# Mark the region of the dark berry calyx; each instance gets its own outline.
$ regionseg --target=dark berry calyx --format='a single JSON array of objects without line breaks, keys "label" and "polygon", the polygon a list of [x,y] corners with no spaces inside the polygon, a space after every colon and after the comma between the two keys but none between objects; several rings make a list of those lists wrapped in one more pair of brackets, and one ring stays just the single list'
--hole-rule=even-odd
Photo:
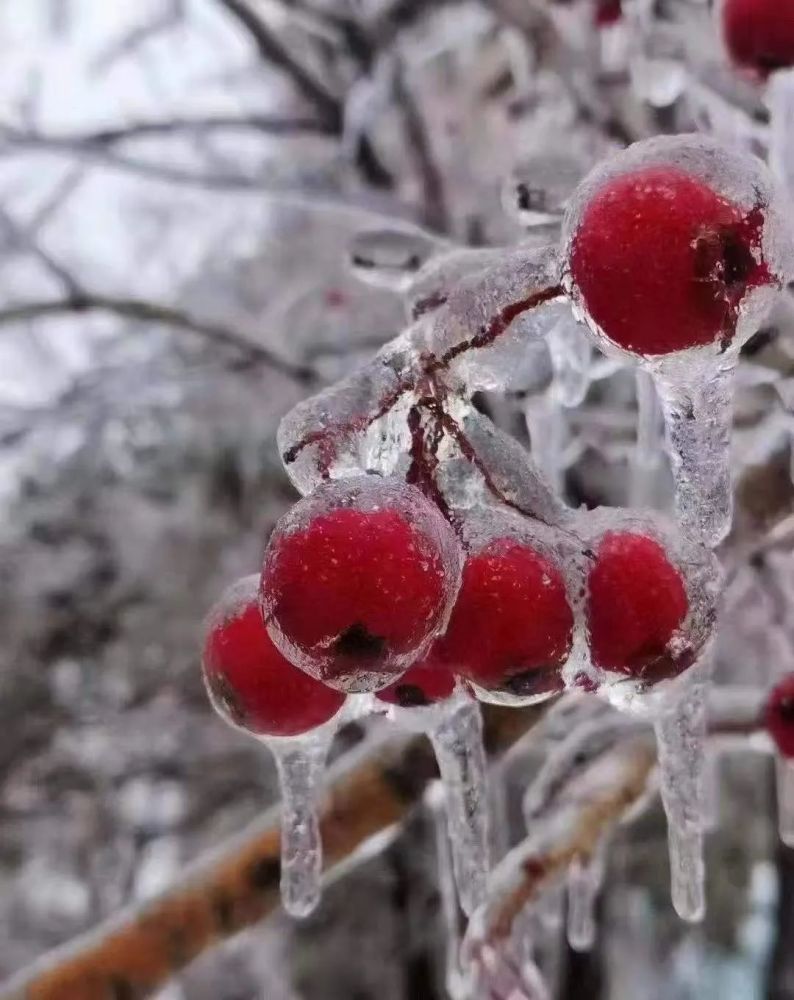
[{"label": "dark berry calyx", "polygon": [[451,670],[437,659],[431,649],[430,655],[410,668],[398,681],[377,693],[376,697],[383,702],[405,708],[423,708],[444,701],[454,693],[457,681]]}]

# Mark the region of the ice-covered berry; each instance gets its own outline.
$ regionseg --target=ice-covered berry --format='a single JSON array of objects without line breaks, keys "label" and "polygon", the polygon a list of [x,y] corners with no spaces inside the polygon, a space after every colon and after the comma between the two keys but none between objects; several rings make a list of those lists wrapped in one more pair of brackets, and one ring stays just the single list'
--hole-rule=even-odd
[{"label": "ice-covered berry", "polygon": [[432,652],[416,664],[412,665],[406,673],[395,682],[377,693],[376,697],[383,702],[405,708],[426,707],[444,701],[452,695],[456,686],[456,678],[448,666],[437,659]]},{"label": "ice-covered berry", "polygon": [[588,575],[586,615],[592,661],[598,667],[628,675],[635,679],[650,683],[678,674],[693,663],[693,653],[688,643],[682,640],[679,632],[689,612],[689,602],[684,579],[658,541],[640,533],[614,531],[605,533],[597,547],[595,562]]},{"label": "ice-covered berry", "polygon": [[372,691],[390,684],[421,656],[446,622],[459,585],[461,556],[456,536],[437,508],[417,489],[400,481],[368,476],[326,483],[296,505],[279,523],[272,536],[265,556],[261,586],[261,600],[266,623],[275,643],[290,660],[319,679],[346,691]]},{"label": "ice-covered berry", "polygon": [[572,645],[573,617],[562,573],[551,560],[531,546],[510,537],[493,539],[481,549],[471,552],[464,565],[461,588],[446,632],[434,648],[434,653],[457,674],[486,690],[500,690],[519,697],[534,697],[560,690],[563,686],[560,672]]},{"label": "ice-covered berry", "polygon": [[773,688],[768,697],[765,710],[765,722],[767,730],[772,738],[782,756],[789,759],[794,759],[794,674],[789,674]]},{"label": "ice-covered berry", "polygon": [[751,69],[763,77],[776,70],[794,66],[794,4],[789,0],[723,0],[721,12],[722,29],[726,47],[731,58],[738,66]]},{"label": "ice-covered berry", "polygon": [[662,355],[716,342],[727,343],[734,337],[739,307],[748,290],[771,282],[770,272],[763,259],[761,245],[764,220],[760,207],[745,212],[698,177],[675,165],[656,164],[636,168],[605,180],[584,205],[570,247],[569,270],[575,297],[590,319],[610,341],[628,352],[643,356]]},{"label": "ice-covered berry", "polygon": [[291,664],[275,647],[265,628],[258,599],[259,578],[255,575],[240,580],[226,591],[210,612],[205,628],[202,662],[205,682],[214,707],[228,723],[260,737],[287,737],[301,735],[327,722],[339,711],[345,700],[345,695],[324,685]]}]

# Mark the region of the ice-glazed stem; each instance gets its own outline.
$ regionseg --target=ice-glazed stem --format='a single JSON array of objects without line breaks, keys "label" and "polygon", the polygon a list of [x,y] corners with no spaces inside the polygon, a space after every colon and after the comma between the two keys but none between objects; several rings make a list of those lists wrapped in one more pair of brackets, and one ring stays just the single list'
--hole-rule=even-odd
[{"label": "ice-glazed stem", "polygon": [[794,193],[794,70],[788,69],[775,71],[770,77],[767,93],[767,102],[770,114],[770,129],[768,162],[772,171],[791,197]]},{"label": "ice-glazed stem", "polygon": [[647,372],[638,367],[635,374],[637,410],[636,441],[631,461],[630,502],[631,506],[656,508],[658,499],[656,487],[663,444],[662,437],[662,416],[653,379]]},{"label": "ice-glazed stem", "polygon": [[716,545],[729,533],[732,520],[732,495],[730,461],[733,379],[738,356],[732,349],[706,365],[694,361],[660,365],[654,373],[656,387],[661,399],[665,422],[667,442],[675,483],[676,512],[680,527],[686,533],[696,533],[706,544]]},{"label": "ice-glazed stem", "polygon": [[281,895],[284,908],[292,917],[303,917],[312,912],[319,902],[322,865],[322,845],[320,835],[318,813],[318,801],[323,778],[328,747],[327,738],[295,741],[272,741],[270,745],[276,761],[281,791]]},{"label": "ice-glazed stem", "polygon": [[671,877],[671,891],[674,908],[682,919],[693,922],[701,920],[705,912],[703,844],[704,814],[704,791],[703,768],[706,721],[704,690],[700,682],[689,685],[678,702],[662,708],[655,722],[662,802],[667,816]]},{"label": "ice-glazed stem", "polygon": [[602,884],[605,868],[605,850],[603,844],[598,844],[589,858],[576,857],[569,867],[567,881],[568,899],[567,922],[567,938],[571,949],[581,952],[588,951],[594,946],[596,934],[595,905]]},{"label": "ice-glazed stem", "polygon": [[448,829],[452,848],[453,864],[461,907],[468,916],[485,901],[487,879],[490,867],[490,857],[488,824],[486,759],[482,741],[482,721],[479,703],[468,698],[451,702],[449,713],[430,733],[444,787]]},{"label": "ice-glazed stem", "polygon": [[787,847],[794,847],[794,761],[779,756],[776,761],[778,823],[780,838]]}]

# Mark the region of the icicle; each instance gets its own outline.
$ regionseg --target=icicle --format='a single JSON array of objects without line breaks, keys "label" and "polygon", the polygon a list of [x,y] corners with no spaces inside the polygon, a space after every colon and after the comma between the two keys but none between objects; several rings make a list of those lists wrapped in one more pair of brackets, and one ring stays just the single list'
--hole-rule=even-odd
[{"label": "icicle", "polygon": [[665,419],[667,444],[675,480],[677,517],[683,532],[696,532],[706,543],[715,546],[729,533],[732,519],[732,496],[730,462],[733,378],[738,356],[736,350],[728,350],[719,359],[709,358],[706,367],[689,358],[671,358],[658,364],[654,372],[654,380],[661,399]]},{"label": "icicle", "polygon": [[558,495],[563,492],[564,480],[564,466],[563,462],[565,446],[568,434],[567,417],[562,407],[557,400],[547,394],[540,397],[530,398],[525,405],[525,418],[530,437],[531,455],[537,467]]},{"label": "icicle", "polygon": [[660,461],[661,443],[661,413],[657,395],[652,377],[640,367],[635,370],[637,413],[636,442],[631,461],[630,502],[631,507],[657,507],[656,483]]},{"label": "icicle", "polygon": [[445,983],[447,991],[452,1000],[465,1000],[466,994],[460,961],[461,936],[460,913],[445,808],[445,796],[443,787],[439,782],[430,787],[427,798],[434,820],[436,855],[436,867],[443,920],[446,947],[445,952]]},{"label": "icicle", "polygon": [[322,845],[320,835],[318,813],[318,800],[330,739],[329,734],[323,733],[315,737],[265,740],[275,757],[281,790],[281,895],[284,909],[293,917],[303,917],[311,913],[319,902],[322,867]]},{"label": "icicle", "polygon": [[703,683],[699,679],[686,687],[681,698],[675,704],[662,706],[655,722],[662,800],[667,817],[671,875],[671,893],[674,907],[681,918],[693,922],[701,920],[705,912],[703,844],[704,810],[703,765],[706,715]]},{"label": "icicle", "polygon": [[456,880],[462,909],[469,916],[485,901],[487,876],[490,868],[487,801],[488,797],[486,760],[482,742],[482,721],[479,703],[467,696],[462,696],[450,702],[440,721],[429,732],[445,788],[447,818]]},{"label": "icicle", "polygon": [[794,171],[792,167],[794,160],[794,70],[777,70],[770,77],[767,93],[767,103],[770,111],[769,166],[789,195],[794,195]]},{"label": "icicle", "polygon": [[776,761],[778,820],[779,832],[782,842],[789,847],[794,847],[794,761],[779,756]]},{"label": "icicle", "polygon": [[561,319],[549,334],[547,338],[554,374],[551,392],[556,401],[565,407],[578,407],[583,401],[590,386],[592,350],[591,343],[582,327],[570,313]]},{"label": "icicle", "polygon": [[605,869],[605,844],[599,843],[589,858],[583,860],[580,855],[569,866],[567,882],[568,896],[567,925],[567,938],[571,948],[580,952],[589,951],[594,945],[596,934],[595,905],[603,880]]}]

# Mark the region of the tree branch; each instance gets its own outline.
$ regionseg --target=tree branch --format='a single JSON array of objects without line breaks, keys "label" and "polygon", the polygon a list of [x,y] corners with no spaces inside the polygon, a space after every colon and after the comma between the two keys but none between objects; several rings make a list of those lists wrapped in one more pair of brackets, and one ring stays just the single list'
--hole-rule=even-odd
[{"label": "tree branch", "polygon": [[254,12],[245,0],[218,0],[222,7],[246,30],[263,60],[277,67],[290,77],[303,97],[316,108],[324,122],[336,132],[341,131],[342,121],[341,102],[305,69],[293,57],[271,33],[264,21]]},{"label": "tree branch", "polygon": [[[160,897],[127,910],[84,937],[56,951],[0,986],[1,1000],[143,1000],[202,952],[265,917],[279,906],[279,828],[277,810],[271,810],[237,836],[184,872],[178,881]],[[347,859],[366,841],[398,823],[421,799],[427,785],[438,776],[435,759],[428,741],[423,738],[399,739],[374,748],[366,744],[345,757],[332,773],[332,785],[320,820],[326,868],[332,869]],[[486,747],[493,756],[510,747],[540,719],[546,706],[526,710],[488,708],[486,712]]]},{"label": "tree branch", "polygon": [[0,310],[0,326],[6,326],[26,320],[91,312],[103,312],[142,322],[161,324],[195,334],[222,347],[230,348],[241,354],[248,365],[265,367],[305,385],[311,385],[319,379],[313,368],[289,361],[235,329],[224,324],[197,316],[186,310],[146,300],[79,291],[75,294],[56,299],[25,302]]},{"label": "tree branch", "polygon": [[238,115],[211,115],[196,117],[175,117],[167,119],[131,122],[125,125],[81,133],[43,135],[9,126],[0,126],[0,133],[18,146],[72,149],[77,146],[106,147],[129,140],[154,136],[206,132],[243,130],[258,131],[264,134],[281,136],[305,133],[335,134],[335,130],[326,122],[317,118],[296,116],[285,117],[273,115],[251,113]]}]

